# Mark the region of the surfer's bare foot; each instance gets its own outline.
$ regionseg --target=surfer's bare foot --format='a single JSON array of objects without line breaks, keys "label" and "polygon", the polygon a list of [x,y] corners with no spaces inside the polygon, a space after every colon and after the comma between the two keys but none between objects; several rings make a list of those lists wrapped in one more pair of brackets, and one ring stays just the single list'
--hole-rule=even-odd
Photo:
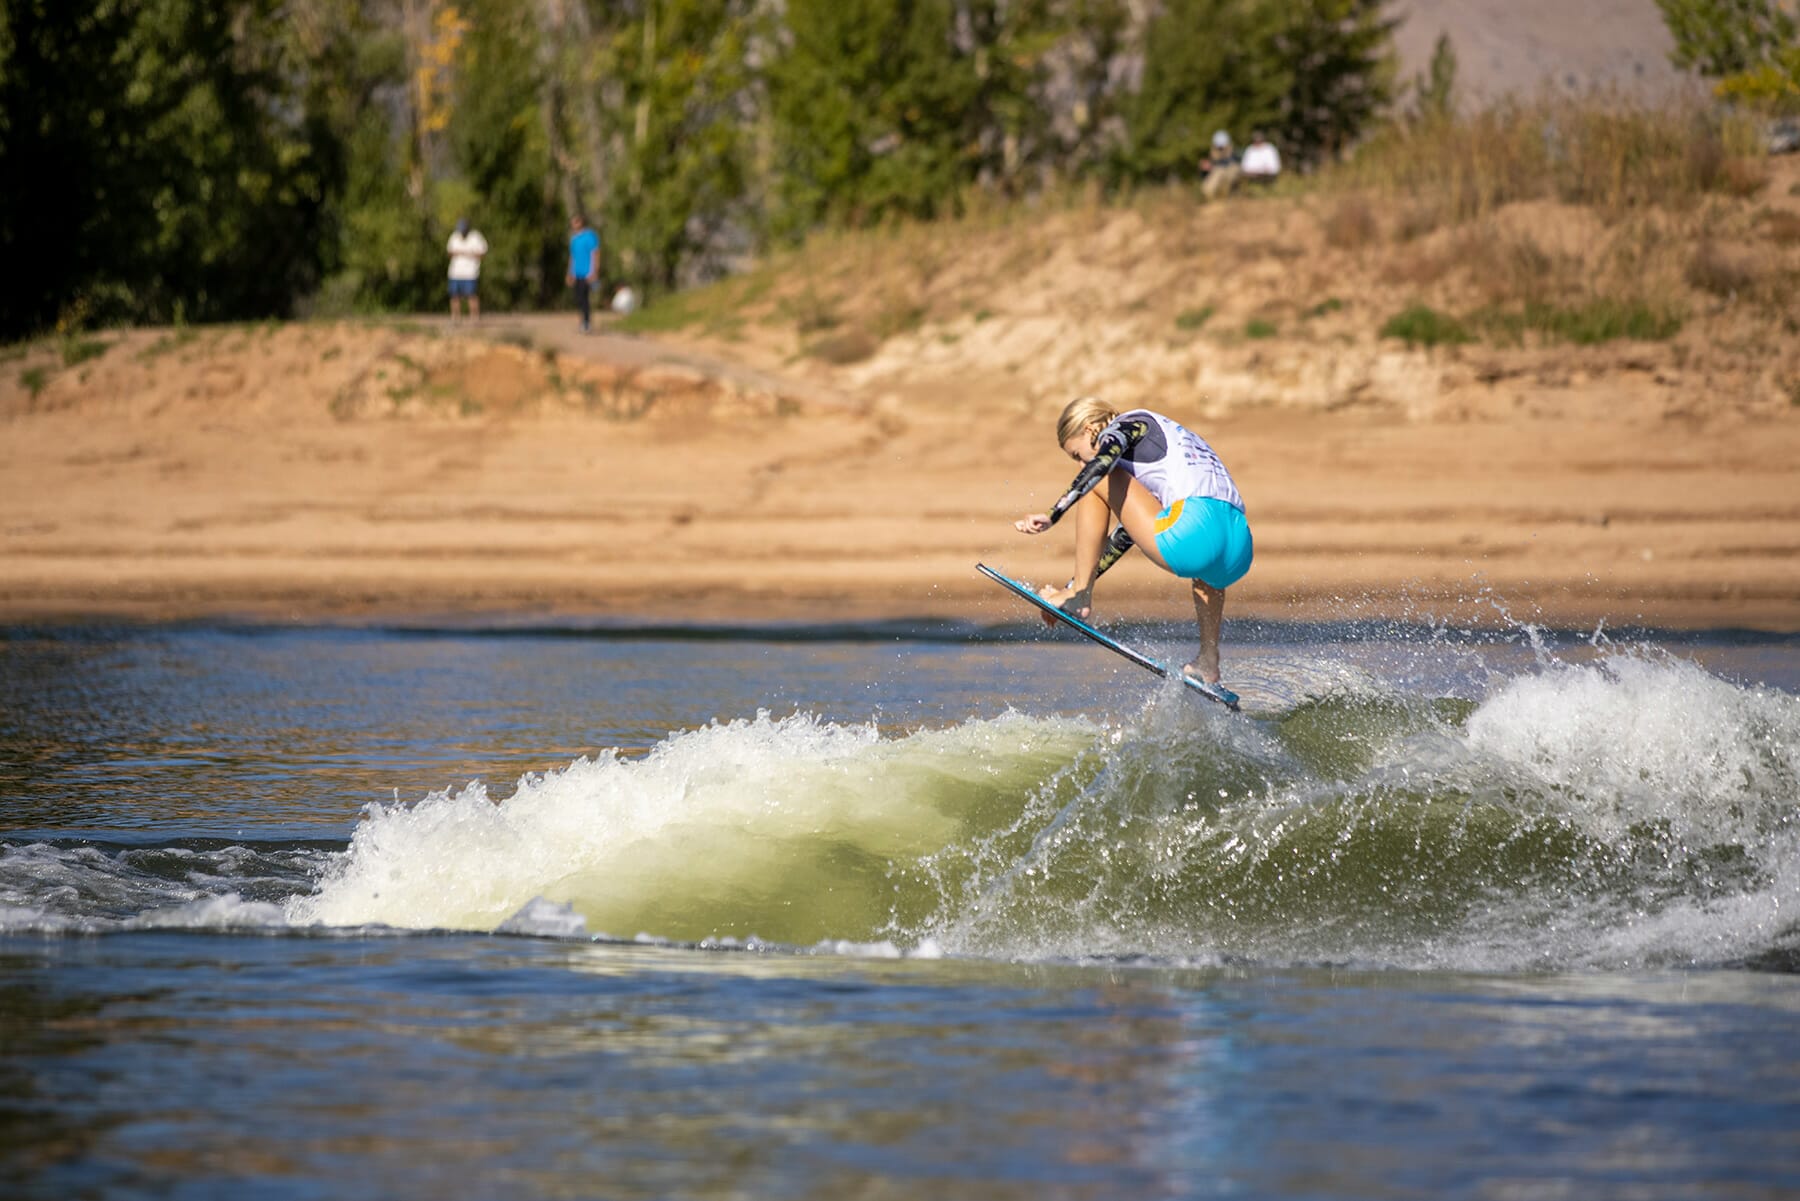
[{"label": "surfer's bare foot", "polygon": [[1216,685],[1220,683],[1221,675],[1218,658],[1216,652],[1210,658],[1210,667],[1199,658],[1183,666],[1183,674],[1193,679],[1206,683]]},{"label": "surfer's bare foot", "polygon": [[[1085,620],[1090,616],[1092,609],[1091,584],[1088,588],[1080,589],[1072,587],[1058,588],[1046,586],[1039,590],[1039,596],[1050,604],[1066,612]],[[1046,624],[1054,624],[1055,619],[1047,614],[1042,616]]]}]

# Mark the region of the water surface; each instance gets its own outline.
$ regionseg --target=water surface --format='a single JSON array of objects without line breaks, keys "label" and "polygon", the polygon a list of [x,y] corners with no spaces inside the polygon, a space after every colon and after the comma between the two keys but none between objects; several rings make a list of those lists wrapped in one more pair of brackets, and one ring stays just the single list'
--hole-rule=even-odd
[{"label": "water surface", "polygon": [[[1085,645],[976,628],[664,632],[281,630],[199,627],[16,629],[0,645],[0,1187],[24,1197],[602,1197],[1787,1196],[1800,1186],[1800,640],[1740,635],[1589,637],[1426,627],[1232,627],[1228,669],[1248,714],[1231,716]],[[1127,633],[1173,655],[1174,629]]]}]

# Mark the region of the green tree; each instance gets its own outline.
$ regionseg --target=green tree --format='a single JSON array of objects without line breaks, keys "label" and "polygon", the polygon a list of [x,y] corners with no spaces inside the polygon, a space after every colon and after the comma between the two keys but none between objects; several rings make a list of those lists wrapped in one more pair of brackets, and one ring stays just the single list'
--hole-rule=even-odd
[{"label": "green tree", "polygon": [[1291,69],[1273,51],[1284,27],[1280,5],[1262,0],[1169,0],[1146,28],[1142,76],[1137,90],[1122,103],[1126,137],[1116,151],[1114,171],[1122,180],[1143,181],[1195,175],[1215,130],[1227,130],[1240,142],[1250,129],[1276,126],[1295,79]]},{"label": "green tree", "polygon": [[489,242],[489,253],[482,267],[482,292],[491,306],[547,305],[560,290],[563,277],[562,243],[566,218],[560,202],[562,171],[554,160],[543,102],[546,64],[537,29],[515,0],[473,0],[468,9],[470,25],[448,134],[460,187],[445,188],[443,220],[467,214]]},{"label": "green tree", "polygon": [[1767,63],[1783,48],[1794,46],[1797,23],[1778,0],[1656,0],[1675,45],[1670,57],[1675,66],[1717,80],[1749,72]]},{"label": "green tree", "polygon": [[1122,122],[1121,107],[1129,92],[1116,67],[1138,52],[1129,0],[1065,0],[1051,6],[1049,18],[1056,43],[1041,55],[1028,102],[1045,123],[1047,136],[1039,157],[1045,174],[1084,175],[1106,163]]},{"label": "green tree", "polygon": [[1790,112],[1800,110],[1800,39],[1795,18],[1779,0],[1657,0],[1676,45],[1670,56],[1676,65],[1715,80],[1715,93],[1724,98],[1745,102],[1754,107]]},{"label": "green tree", "polygon": [[1392,97],[1391,35],[1394,21],[1384,16],[1381,0],[1169,0],[1147,27],[1141,86],[1123,105],[1127,133],[1115,157],[1116,175],[1129,181],[1191,175],[1207,151],[1212,130],[1225,129],[1240,139],[1252,128],[1267,130],[1289,160],[1303,167],[1348,143]]},{"label": "green tree", "polygon": [[413,309],[440,304],[444,277],[443,242],[448,235],[447,220],[434,211],[444,156],[428,162],[421,124],[417,41],[435,5],[395,7],[377,0],[296,0],[307,21],[295,31],[306,54],[309,108],[327,129],[335,157],[335,201],[326,254],[334,273],[327,285],[326,308]]},{"label": "green tree", "polygon": [[327,200],[314,128],[302,118],[275,0],[142,0],[134,5],[75,0],[11,0],[0,25],[0,213],[0,245],[29,289],[5,289],[0,300],[0,331],[10,337],[38,329],[61,316],[94,320],[212,318],[280,313],[319,279],[319,236]]},{"label": "green tree", "polygon": [[961,185],[974,178],[980,150],[974,102],[982,87],[973,46],[957,46],[957,7],[949,0],[788,0],[784,46],[768,72],[778,198],[775,225],[786,232],[804,231],[821,219],[864,223],[891,215],[930,216],[953,204]]},{"label": "green tree", "polygon": [[767,45],[755,0],[639,0],[616,27],[599,61],[600,77],[608,83],[601,119],[615,153],[606,175],[609,187],[602,232],[607,254],[626,278],[643,285],[671,287],[685,270],[700,275],[717,274],[718,266],[700,261],[726,244],[747,245],[757,221],[745,202],[751,167],[755,80],[749,66],[753,48]]},{"label": "green tree", "polygon": [[1387,16],[1385,0],[1287,0],[1278,4],[1279,26],[1270,54],[1290,72],[1291,82],[1282,99],[1272,135],[1289,159],[1304,167],[1334,154],[1350,143],[1392,101],[1395,66],[1391,38],[1398,19]]},{"label": "green tree", "polygon": [[1426,71],[1415,77],[1412,83],[1414,119],[1427,122],[1444,121],[1454,117],[1456,108],[1458,61],[1453,45],[1447,34],[1441,33],[1434,46],[1433,54]]},{"label": "green tree", "polygon": [[50,324],[83,289],[98,286],[109,257],[120,246],[106,222],[111,175],[144,125],[119,102],[127,79],[126,65],[115,60],[114,49],[131,33],[132,17],[121,9],[73,5],[56,0],[23,0],[0,7],[0,179],[0,250],[10,265],[15,285],[0,289],[0,337],[14,338]]}]

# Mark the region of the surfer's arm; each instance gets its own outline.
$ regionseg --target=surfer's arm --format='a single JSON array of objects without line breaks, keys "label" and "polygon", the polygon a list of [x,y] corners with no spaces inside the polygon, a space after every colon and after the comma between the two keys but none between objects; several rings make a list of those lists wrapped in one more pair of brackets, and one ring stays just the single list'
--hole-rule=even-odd
[{"label": "surfer's arm", "polygon": [[1049,525],[1053,525],[1072,507],[1099,484],[1128,452],[1149,432],[1150,424],[1146,419],[1130,421],[1116,421],[1104,429],[1095,440],[1096,454],[1082,468],[1068,490],[1056,503],[1047,515]]}]

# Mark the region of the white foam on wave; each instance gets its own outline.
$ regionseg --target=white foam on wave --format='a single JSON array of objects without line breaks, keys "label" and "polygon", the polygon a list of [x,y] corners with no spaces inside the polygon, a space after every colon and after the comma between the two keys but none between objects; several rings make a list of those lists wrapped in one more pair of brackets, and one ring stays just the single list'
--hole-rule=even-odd
[{"label": "white foam on wave", "polygon": [[[597,934],[695,937],[721,933],[811,939],[810,930],[855,938],[870,930],[868,907],[879,902],[880,881],[867,879],[867,865],[924,854],[956,838],[973,798],[1011,793],[1093,739],[1088,723],[1017,715],[885,738],[873,724],[835,724],[801,712],[778,720],[765,712],[751,719],[722,722],[674,735],[637,760],[610,751],[546,774],[523,777],[510,797],[497,801],[480,782],[430,795],[415,805],[372,805],[316,894],[289,903],[294,921],[342,926],[378,923],[411,928],[493,929],[536,897],[572,907]],[[721,916],[737,928],[718,929]]]},{"label": "white foam on wave", "polygon": [[57,934],[80,931],[83,927],[77,920],[51,913],[41,908],[9,906],[0,905],[0,935],[30,934]]},{"label": "white foam on wave", "polygon": [[1754,836],[1793,813],[1800,774],[1800,700],[1772,690],[1739,687],[1681,659],[1626,654],[1585,665],[1560,665],[1506,682],[1469,717],[1465,732],[1469,748],[1503,761],[1531,779],[1575,801],[1590,833],[1609,838],[1638,821],[1665,821],[1698,837],[1735,840]]},{"label": "white foam on wave", "polygon": [[46,843],[0,846],[0,933],[61,933],[96,932],[114,928],[145,911],[177,907],[201,897],[200,891],[187,882],[148,875],[131,867],[123,857],[94,846],[62,846]]},{"label": "white foam on wave", "polygon": [[[1472,714],[1465,729],[1469,749],[1499,762],[1588,838],[1625,846],[1631,830],[1657,830],[1667,880],[1648,895],[1622,894],[1545,907],[1549,898],[1530,897],[1496,911],[1455,965],[1507,970],[1532,966],[1622,968],[1730,962],[1793,941],[1800,904],[1800,700],[1775,690],[1735,685],[1679,658],[1628,652],[1585,665],[1553,664],[1542,672],[1509,680]],[[1709,874],[1721,862],[1725,883],[1687,879],[1684,870]]]},{"label": "white foam on wave", "polygon": [[235,893],[201,898],[181,905],[148,911],[122,923],[122,928],[140,930],[151,929],[284,930],[290,924],[282,906],[268,902],[248,901]]}]

